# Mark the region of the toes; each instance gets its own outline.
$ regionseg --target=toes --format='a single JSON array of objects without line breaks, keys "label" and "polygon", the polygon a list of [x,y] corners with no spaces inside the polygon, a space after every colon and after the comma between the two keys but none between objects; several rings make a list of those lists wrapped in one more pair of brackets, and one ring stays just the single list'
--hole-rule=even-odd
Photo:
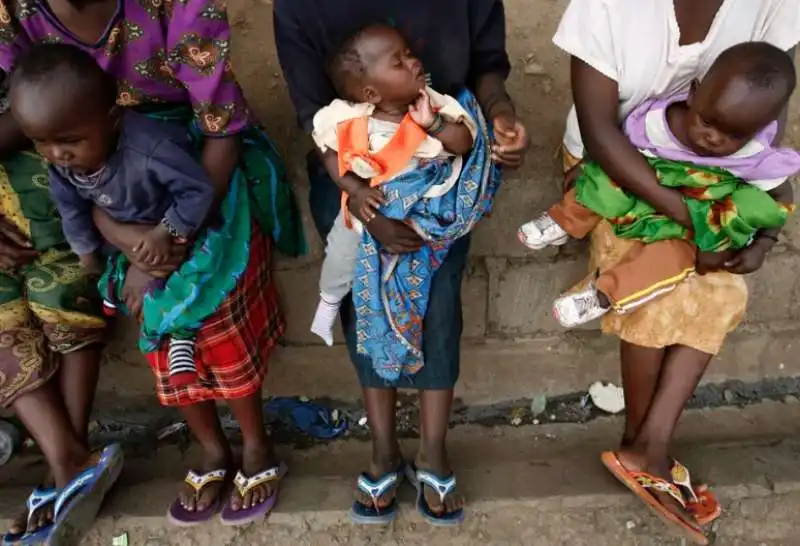
[{"label": "toes", "polygon": [[238,492],[234,492],[231,497],[231,508],[235,511],[240,511],[243,507],[243,499],[239,496]]}]

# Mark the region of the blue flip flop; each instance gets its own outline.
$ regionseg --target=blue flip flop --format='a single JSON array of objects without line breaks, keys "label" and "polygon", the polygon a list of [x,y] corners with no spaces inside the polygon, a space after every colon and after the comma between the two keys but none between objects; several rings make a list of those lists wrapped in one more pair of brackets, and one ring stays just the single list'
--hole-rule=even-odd
[{"label": "blue flip flop", "polygon": [[464,519],[464,509],[460,508],[457,510],[440,514],[433,512],[425,498],[424,489],[426,485],[431,488],[439,495],[441,504],[443,504],[447,496],[453,493],[456,487],[456,479],[453,473],[447,478],[441,478],[428,471],[419,469],[414,469],[414,474],[412,482],[417,490],[417,498],[416,503],[417,509],[420,514],[426,521],[432,525],[440,527],[449,527],[459,525]]},{"label": "blue flip flop", "polygon": [[[6,533],[3,537],[2,546],[24,546],[41,543],[45,542],[49,536],[54,525],[51,523],[42,527],[31,533],[24,531],[21,533]],[[60,493],[59,489],[51,488],[47,489],[36,487],[28,498],[26,502],[28,514],[26,529],[30,526],[30,523],[33,516],[44,507],[57,501]]]},{"label": "blue flip flop", "polygon": [[117,480],[121,472],[123,459],[122,449],[117,443],[104,448],[96,465],[85,470],[73,479],[61,492],[56,502],[54,523],[48,544],[52,546],[74,546],[95,521],[101,505],[106,496]]},{"label": "blue flip flop", "polygon": [[387,493],[390,489],[399,487],[406,471],[406,464],[402,463],[396,471],[386,473],[375,481],[364,472],[359,476],[357,484],[358,490],[371,497],[372,505],[366,505],[356,500],[353,504],[350,513],[350,518],[354,523],[362,525],[386,525],[396,519],[398,512],[398,505],[396,495],[392,500],[389,505],[383,508],[378,508],[378,500]]}]

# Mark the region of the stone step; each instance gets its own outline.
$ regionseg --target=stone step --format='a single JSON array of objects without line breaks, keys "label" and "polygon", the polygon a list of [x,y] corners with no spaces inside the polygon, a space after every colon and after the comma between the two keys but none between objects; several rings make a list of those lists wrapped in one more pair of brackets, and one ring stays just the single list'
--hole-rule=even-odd
[{"label": "stone step", "polygon": [[[561,335],[524,340],[509,339],[479,343],[464,341],[461,352],[461,374],[456,394],[468,405],[488,404],[532,397],[538,394],[555,395],[586,391],[589,385],[598,380],[619,382],[618,343],[616,339],[596,332],[574,332]],[[271,360],[265,390],[269,394],[290,396],[303,395],[312,398],[328,397],[345,401],[359,400],[361,392],[344,346],[291,346],[278,348]],[[800,376],[800,352],[794,348],[800,336],[798,328],[779,331],[739,331],[731,335],[723,351],[713,362],[705,378],[706,383],[719,383],[729,380],[754,382],[767,378]],[[123,320],[116,329],[115,340],[107,349],[107,363],[101,375],[100,399],[151,397],[154,381],[147,365],[135,346],[136,330]]]},{"label": "stone step", "polygon": [[[458,530],[430,530],[413,510],[411,491],[401,492],[402,509],[398,522],[386,529],[358,529],[348,524],[346,512],[351,502],[355,478],[368,462],[371,448],[367,442],[338,441],[304,450],[281,446],[280,453],[290,465],[279,506],[267,522],[240,529],[225,528],[215,522],[193,530],[170,529],[163,516],[186,469],[199,463],[197,446],[162,445],[152,449],[142,445],[129,455],[124,473],[91,535],[81,543],[90,546],[109,546],[113,537],[127,532],[130,545],[145,546],[344,544],[458,544],[593,545],[669,545],[682,543],[607,474],[599,463],[598,454],[615,443],[621,422],[619,418],[603,418],[586,425],[552,425],[515,428],[458,427],[451,432],[449,447],[461,489],[469,501],[468,521]],[[771,402],[743,408],[688,411],[680,427],[678,455],[693,471],[714,486],[727,512],[714,528],[720,544],[792,544],[794,514],[800,503],[800,441],[797,437],[800,405]],[[18,511],[28,488],[39,480],[41,469],[33,456],[24,454],[0,470],[0,482],[4,487],[0,502],[0,522],[5,525]],[[407,454],[411,454],[414,442],[403,443]]]}]

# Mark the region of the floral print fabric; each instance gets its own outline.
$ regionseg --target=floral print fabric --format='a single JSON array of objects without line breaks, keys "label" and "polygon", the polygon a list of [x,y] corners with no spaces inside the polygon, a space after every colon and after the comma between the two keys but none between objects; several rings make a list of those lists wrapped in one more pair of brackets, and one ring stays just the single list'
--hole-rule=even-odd
[{"label": "floral print fabric", "polygon": [[207,136],[223,136],[239,132],[249,123],[250,117],[243,95],[233,75],[230,60],[231,33],[227,18],[224,0],[118,0],[117,12],[96,44],[86,44],[69,32],[51,12],[44,0],[0,0],[0,69],[10,72],[17,56],[32,44],[44,42],[68,43],[79,47],[93,56],[104,70],[117,78],[119,87],[118,103],[123,106],[136,106],[157,103],[191,103],[199,127]]}]

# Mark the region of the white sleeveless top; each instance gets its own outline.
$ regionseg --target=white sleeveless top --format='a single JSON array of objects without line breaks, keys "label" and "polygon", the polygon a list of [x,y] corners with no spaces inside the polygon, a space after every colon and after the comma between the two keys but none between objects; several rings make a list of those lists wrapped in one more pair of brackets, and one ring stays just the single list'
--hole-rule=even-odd
[{"label": "white sleeveless top", "polygon": [[[749,41],[765,41],[787,51],[800,42],[800,0],[724,0],[703,42],[680,46],[680,33],[675,14],[673,0],[571,0],[553,40],[556,45],[571,55],[579,58],[606,76],[618,82],[620,98],[620,121],[646,99],[671,95],[688,89],[692,80],[703,77],[719,54],[734,44]],[[584,151],[574,106],[568,115],[564,144],[572,155],[582,158]]]}]

